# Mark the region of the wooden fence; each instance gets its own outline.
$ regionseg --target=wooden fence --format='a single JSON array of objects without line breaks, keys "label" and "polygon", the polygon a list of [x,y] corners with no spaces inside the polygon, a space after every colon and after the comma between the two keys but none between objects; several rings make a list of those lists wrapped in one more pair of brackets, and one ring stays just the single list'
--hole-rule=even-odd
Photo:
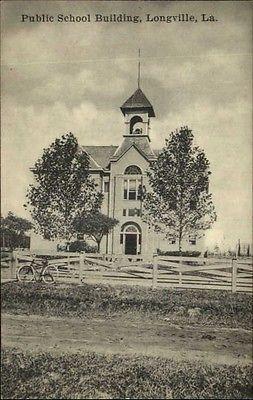
[{"label": "wooden fence", "polygon": [[[252,259],[212,259],[196,257],[160,256],[154,255],[150,257],[140,256],[124,256],[93,254],[63,253],[52,253],[42,254],[35,256],[39,259],[44,256],[48,257],[52,272],[57,282],[69,282],[82,284],[84,282],[96,283],[101,282],[107,283],[138,284],[155,288],[160,287],[190,288],[227,290],[235,292],[252,292],[253,276]],[[21,252],[19,253],[14,253],[14,260],[11,264],[11,277],[15,280],[17,268],[21,265],[29,264],[33,257],[30,253]]]}]

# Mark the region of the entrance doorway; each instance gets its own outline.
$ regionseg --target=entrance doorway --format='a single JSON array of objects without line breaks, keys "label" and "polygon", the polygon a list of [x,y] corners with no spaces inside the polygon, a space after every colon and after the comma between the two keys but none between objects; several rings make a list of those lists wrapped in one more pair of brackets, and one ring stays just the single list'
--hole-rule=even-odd
[{"label": "entrance doorway", "polygon": [[138,225],[134,223],[129,224],[125,225],[122,227],[121,236],[121,241],[123,253],[127,255],[136,255],[141,253],[141,233],[140,229]]},{"label": "entrance doorway", "polygon": [[125,254],[130,255],[136,255],[137,253],[137,236],[136,234],[132,234],[128,233],[129,234],[125,234]]}]

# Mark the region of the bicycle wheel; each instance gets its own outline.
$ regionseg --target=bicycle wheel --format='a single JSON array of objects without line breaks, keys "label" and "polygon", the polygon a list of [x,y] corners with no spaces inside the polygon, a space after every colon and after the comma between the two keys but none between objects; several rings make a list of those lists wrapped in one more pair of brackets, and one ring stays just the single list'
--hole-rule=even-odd
[{"label": "bicycle wheel", "polygon": [[17,273],[17,277],[18,281],[23,282],[30,282],[34,280],[35,279],[34,272],[31,266],[22,266],[18,269]]},{"label": "bicycle wheel", "polygon": [[54,280],[57,280],[59,276],[59,272],[58,269],[55,265],[51,264],[49,264],[44,270],[44,274],[49,274],[53,276]]},{"label": "bicycle wheel", "polygon": [[52,275],[48,273],[43,273],[45,274],[41,275],[41,278],[42,282],[50,284],[50,283],[54,283],[54,279],[53,275]]}]

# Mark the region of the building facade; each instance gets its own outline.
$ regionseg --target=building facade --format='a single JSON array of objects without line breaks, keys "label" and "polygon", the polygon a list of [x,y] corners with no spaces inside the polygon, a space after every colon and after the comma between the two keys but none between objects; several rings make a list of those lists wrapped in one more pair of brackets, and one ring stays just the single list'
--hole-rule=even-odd
[{"label": "building facade", "polygon": [[[178,243],[173,237],[166,239],[160,234],[155,233],[141,218],[143,206],[143,191],[150,189],[146,172],[151,161],[156,160],[159,150],[152,149],[150,134],[151,119],[155,117],[155,113],[153,107],[141,89],[139,87],[124,103],[121,108],[124,120],[122,127],[123,140],[120,146],[83,146],[82,149],[88,154],[90,162],[90,172],[104,196],[102,212],[110,217],[118,219],[119,223],[110,234],[103,238],[101,244],[101,252],[107,254],[146,255],[150,255],[158,249],[165,251],[178,251]],[[183,245],[184,250],[193,251],[202,251],[203,245],[203,240],[198,240],[194,237],[189,237]]]}]

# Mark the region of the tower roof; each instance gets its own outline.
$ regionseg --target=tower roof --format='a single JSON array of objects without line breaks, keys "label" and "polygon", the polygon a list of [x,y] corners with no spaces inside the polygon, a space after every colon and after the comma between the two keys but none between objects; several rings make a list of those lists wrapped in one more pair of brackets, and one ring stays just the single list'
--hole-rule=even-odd
[{"label": "tower roof", "polygon": [[153,107],[145,95],[139,87],[133,94],[133,95],[128,98],[121,107],[121,110],[124,115],[128,111],[147,111],[150,118],[151,117],[155,117],[155,115]]}]

